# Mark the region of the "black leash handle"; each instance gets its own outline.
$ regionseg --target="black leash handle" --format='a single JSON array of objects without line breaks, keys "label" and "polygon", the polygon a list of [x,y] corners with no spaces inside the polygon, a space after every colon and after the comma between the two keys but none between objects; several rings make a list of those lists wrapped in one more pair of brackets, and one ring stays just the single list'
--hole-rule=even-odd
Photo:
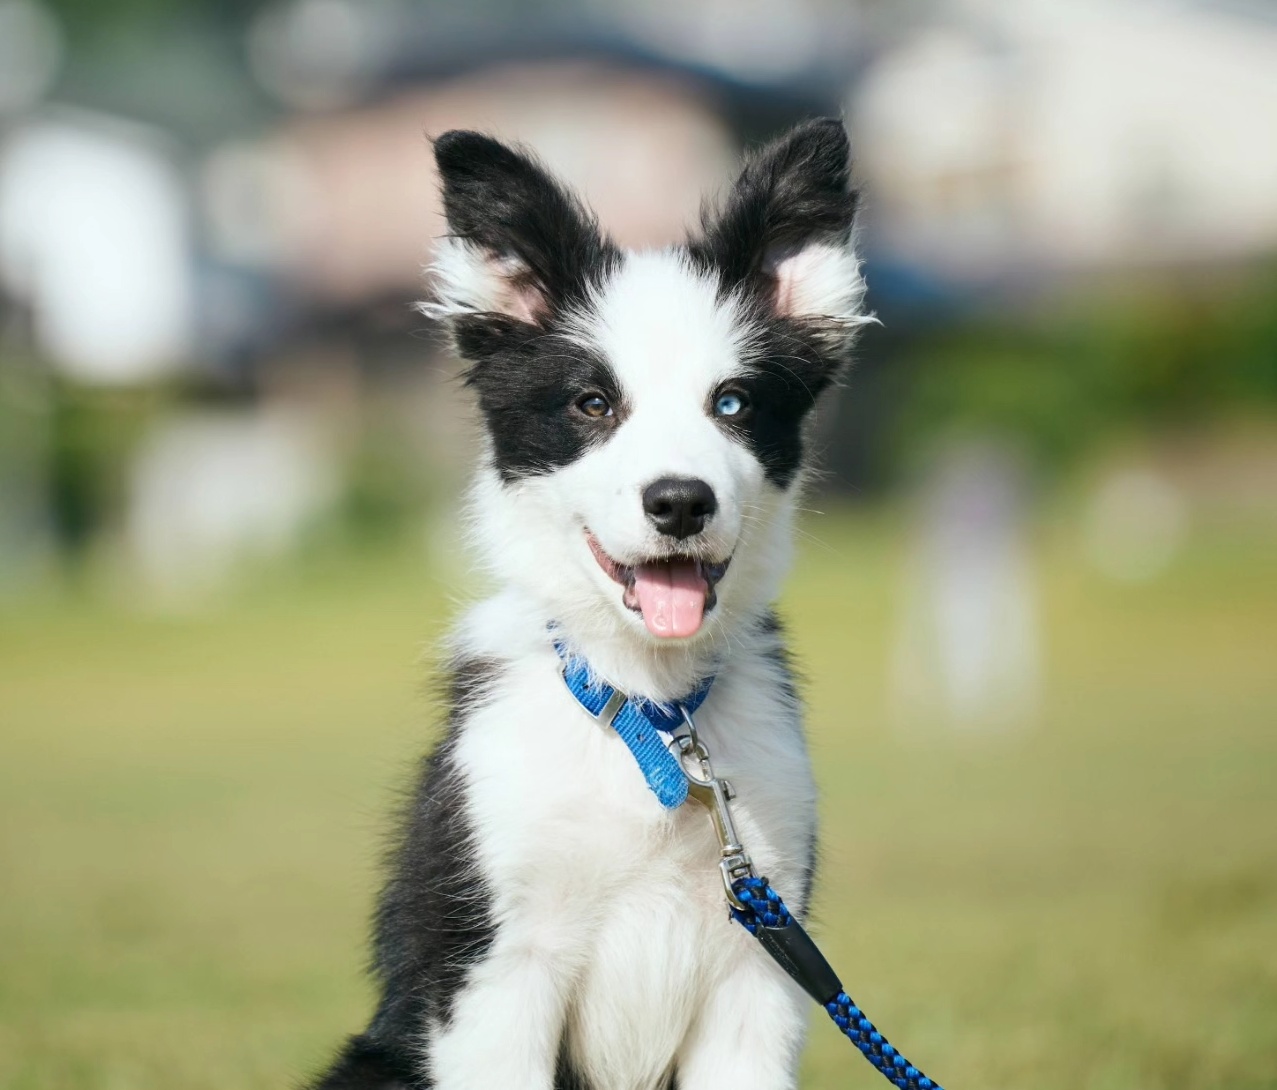
[{"label": "black leash handle", "polygon": [[886,1039],[845,992],[838,977],[815,943],[789,911],[765,878],[751,876],[738,879],[731,887],[737,901],[742,907],[731,906],[732,917],[755,936],[766,951],[829,1015],[842,1031],[881,1074],[902,1090],[944,1090],[908,1061]]}]

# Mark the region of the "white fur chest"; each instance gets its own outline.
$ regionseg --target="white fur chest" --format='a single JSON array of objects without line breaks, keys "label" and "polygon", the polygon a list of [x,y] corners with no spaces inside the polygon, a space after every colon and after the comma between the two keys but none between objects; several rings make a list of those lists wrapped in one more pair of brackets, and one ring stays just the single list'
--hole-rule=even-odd
[{"label": "white fur chest", "polygon": [[[507,972],[510,965],[530,967],[544,980],[542,1009],[523,1016],[558,1018],[575,1065],[598,1090],[635,1090],[663,1085],[713,994],[741,959],[767,959],[751,938],[728,918],[717,863],[719,853],[707,812],[691,800],[674,812],[662,810],[622,740],[583,711],[563,684],[553,650],[545,644],[504,667],[499,685],[465,721],[456,754],[468,782],[468,808],[479,864],[491,892],[496,930],[493,953],[478,972]],[[776,662],[743,656],[720,675],[696,722],[719,773],[731,779],[738,795],[733,809],[741,835],[759,868],[784,890],[795,911],[802,912],[814,830],[814,790],[791,696]]]}]

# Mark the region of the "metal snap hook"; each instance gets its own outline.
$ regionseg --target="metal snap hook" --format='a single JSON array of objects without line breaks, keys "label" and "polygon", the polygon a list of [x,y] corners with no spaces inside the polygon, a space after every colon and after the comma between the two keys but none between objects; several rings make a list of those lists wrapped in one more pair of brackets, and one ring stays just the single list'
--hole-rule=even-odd
[{"label": "metal snap hook", "polygon": [[[744,911],[748,908],[737,896],[733,887],[739,879],[757,876],[750,857],[741,843],[732,817],[729,803],[734,794],[728,782],[714,775],[708,749],[699,738],[690,712],[685,706],[679,705],[687,733],[674,733],[669,744],[688,783],[688,794],[708,809],[720,848],[720,871],[728,901],[736,909]],[[687,767],[688,758],[696,759],[703,778],[696,776]]]}]

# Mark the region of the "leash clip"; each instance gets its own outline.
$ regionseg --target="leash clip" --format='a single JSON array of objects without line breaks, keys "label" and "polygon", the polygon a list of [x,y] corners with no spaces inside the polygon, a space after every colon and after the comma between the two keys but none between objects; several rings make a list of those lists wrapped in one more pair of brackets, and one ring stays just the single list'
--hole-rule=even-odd
[{"label": "leash clip", "polygon": [[[736,796],[729,782],[714,775],[708,751],[699,738],[690,711],[680,703],[679,708],[687,733],[674,733],[669,743],[688,782],[688,794],[709,811],[721,852],[719,867],[729,905],[738,910],[749,911],[736,894],[733,887],[741,878],[758,877],[749,855],[741,843],[731,814],[730,801]],[[688,762],[693,760],[699,765],[700,777],[688,770]]]}]

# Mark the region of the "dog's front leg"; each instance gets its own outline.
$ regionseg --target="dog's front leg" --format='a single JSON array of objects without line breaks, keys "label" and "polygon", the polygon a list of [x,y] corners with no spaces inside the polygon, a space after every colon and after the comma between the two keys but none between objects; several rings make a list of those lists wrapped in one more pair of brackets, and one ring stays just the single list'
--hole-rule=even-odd
[{"label": "dog's front leg", "polygon": [[525,945],[502,948],[499,941],[483,962],[472,969],[464,987],[456,995],[448,1021],[434,1032],[427,1057],[432,1086],[437,1090],[552,1090],[569,984],[563,964],[543,951]]},{"label": "dog's front leg", "polygon": [[677,1060],[677,1085],[683,1090],[792,1090],[796,1085],[810,999],[742,932],[749,945],[732,942],[726,954],[736,959],[734,966],[706,999]]}]

